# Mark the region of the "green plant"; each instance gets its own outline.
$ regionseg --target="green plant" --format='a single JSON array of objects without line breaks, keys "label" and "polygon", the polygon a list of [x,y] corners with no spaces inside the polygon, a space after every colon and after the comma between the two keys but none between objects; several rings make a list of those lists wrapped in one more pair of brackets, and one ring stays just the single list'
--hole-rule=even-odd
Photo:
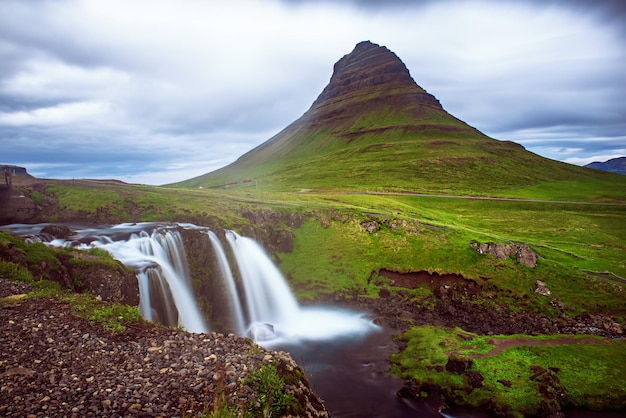
[{"label": "green plant", "polygon": [[34,203],[41,205],[45,203],[45,199],[41,193],[37,191],[33,191],[30,196]]},{"label": "green plant", "polygon": [[21,281],[31,283],[33,279],[32,275],[28,269],[18,264],[14,263],[10,261],[6,261],[0,260],[0,277],[11,280],[16,281]]},{"label": "green plant", "polygon": [[285,382],[282,377],[278,374],[276,366],[272,363],[269,363],[251,372],[244,382],[253,389],[256,395],[257,402],[254,402],[249,405],[245,415],[249,417],[262,417],[281,416],[286,413],[295,402],[295,397],[285,392]]},{"label": "green plant", "polygon": [[115,303],[103,302],[99,300],[91,293],[67,293],[61,300],[68,302],[72,305],[74,313],[80,316],[87,319],[95,324],[99,324],[110,331],[114,334],[118,334],[124,332],[126,328],[125,324],[143,320],[139,311],[138,307]]}]

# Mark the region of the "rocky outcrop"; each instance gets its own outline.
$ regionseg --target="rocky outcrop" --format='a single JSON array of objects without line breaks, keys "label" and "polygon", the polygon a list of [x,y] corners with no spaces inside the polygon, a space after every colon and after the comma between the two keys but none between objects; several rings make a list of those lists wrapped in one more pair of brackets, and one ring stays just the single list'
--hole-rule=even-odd
[{"label": "rocky outcrop", "polygon": [[0,225],[14,223],[23,223],[30,222],[37,217],[41,210],[40,206],[36,204],[33,200],[14,187],[2,185],[0,188]]},{"label": "rocky outcrop", "polygon": [[[215,249],[207,233],[198,230],[179,228],[178,230],[182,238],[187,259],[189,272],[197,302],[206,319],[210,319],[210,329],[226,332],[235,331],[228,321],[230,309],[228,291],[223,280]],[[216,230],[216,234],[223,243],[223,248],[228,252],[229,246],[225,243],[224,230]],[[236,277],[238,273],[235,269],[233,273]]]},{"label": "rocky outcrop", "polygon": [[[535,283],[536,289],[535,288],[535,293],[536,293],[543,296],[549,296],[551,295],[551,291],[547,288],[547,284],[546,283],[539,280],[538,279]],[[558,302],[554,304],[558,307]]]},{"label": "rocky outcrop", "polygon": [[[0,260],[13,263],[28,269],[35,280],[44,279],[55,281],[65,288],[77,292],[90,291],[105,301],[118,302],[135,306],[139,304],[139,288],[137,278],[134,272],[127,269],[118,261],[105,254],[100,254],[74,250],[52,248],[39,243],[25,244],[21,238],[15,241],[3,241],[0,246]],[[63,228],[59,228],[62,233],[68,232]]]},{"label": "rocky outcrop", "polygon": [[51,242],[51,239],[58,238],[66,239],[75,233],[67,226],[63,225],[50,224],[44,227],[41,231],[41,235],[47,236],[47,240]]},{"label": "rocky outcrop", "polygon": [[497,259],[502,260],[514,256],[518,263],[531,267],[535,267],[540,256],[540,255],[525,244],[516,243],[512,244],[490,243],[480,243],[476,241],[471,241],[469,245],[482,255],[488,254]]},{"label": "rocky outcrop", "polygon": [[238,214],[242,217],[250,221],[250,224],[244,227],[242,232],[247,236],[252,238],[261,243],[266,250],[276,259],[276,253],[290,253],[293,249],[293,243],[294,235],[289,228],[300,228],[304,221],[303,215],[292,211],[280,212],[272,209],[256,210],[247,209]]},{"label": "rocky outcrop", "polygon": [[114,260],[103,262],[100,257],[81,252],[77,252],[72,261],[68,260],[67,264],[63,264],[71,281],[71,282],[64,281],[65,286],[71,290],[80,292],[89,291],[93,293],[102,300],[121,303],[133,306],[139,306],[139,290],[137,277],[134,272],[127,269],[119,262]]}]

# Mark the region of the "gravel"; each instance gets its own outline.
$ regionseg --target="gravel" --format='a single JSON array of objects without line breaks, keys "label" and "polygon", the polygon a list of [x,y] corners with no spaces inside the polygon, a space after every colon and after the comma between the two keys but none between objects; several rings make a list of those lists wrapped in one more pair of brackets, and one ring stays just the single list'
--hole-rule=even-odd
[{"label": "gravel", "polygon": [[[258,402],[258,395],[244,381],[251,371],[271,362],[283,370],[297,369],[297,365],[287,353],[269,351],[244,338],[216,333],[195,334],[142,322],[131,323],[125,332],[117,335],[74,315],[70,305],[51,298],[0,300],[0,416],[41,417],[129,416],[152,417],[196,416],[213,409],[215,399],[225,396],[230,405],[238,405],[238,415],[242,415],[248,405]],[[286,392],[291,393],[306,407],[306,416],[329,416],[319,398],[311,392],[306,381],[302,379],[285,387]]]}]

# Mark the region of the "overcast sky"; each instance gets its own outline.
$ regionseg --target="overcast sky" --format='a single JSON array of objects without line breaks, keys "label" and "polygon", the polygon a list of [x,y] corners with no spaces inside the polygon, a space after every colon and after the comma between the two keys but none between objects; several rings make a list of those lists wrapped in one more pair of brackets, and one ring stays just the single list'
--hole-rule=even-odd
[{"label": "overcast sky", "polygon": [[495,139],[512,140],[543,156],[580,165],[626,155],[626,2],[619,0],[530,0],[346,1],[89,0],[0,0],[0,162],[25,166],[34,176],[58,178],[115,178],[133,183],[162,184],[184,180],[222,167],[274,135],[305,112],[330,80],[334,63],[364,39],[388,47],[404,61],[416,83],[438,98],[447,111]]}]

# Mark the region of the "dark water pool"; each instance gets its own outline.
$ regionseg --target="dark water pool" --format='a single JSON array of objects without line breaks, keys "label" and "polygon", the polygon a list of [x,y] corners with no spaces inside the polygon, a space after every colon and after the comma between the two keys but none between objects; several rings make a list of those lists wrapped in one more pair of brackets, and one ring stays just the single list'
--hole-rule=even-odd
[{"label": "dark water pool", "polygon": [[388,359],[394,348],[391,333],[382,329],[364,337],[322,342],[318,341],[291,345],[283,345],[271,348],[290,352],[292,356],[305,370],[314,391],[322,397],[327,408],[333,417],[382,417],[389,418],[412,417],[443,417],[438,411],[424,403],[419,403],[400,398],[395,394],[403,385],[402,379],[395,379],[388,375]]},{"label": "dark water pool", "polygon": [[[434,407],[422,402],[416,402],[398,397],[396,393],[403,385],[403,380],[394,378],[388,375],[390,354],[397,351],[391,332],[381,327],[380,331],[371,333],[365,337],[323,342],[313,342],[272,347],[272,349],[290,352],[292,356],[305,371],[315,393],[321,396],[332,417],[345,418],[368,417],[392,418],[413,417],[433,418],[437,417],[464,418],[485,418],[490,415],[482,411],[473,410],[445,409],[442,414]],[[626,418],[626,412],[599,412],[580,410],[566,410],[565,414],[566,418]]]}]

